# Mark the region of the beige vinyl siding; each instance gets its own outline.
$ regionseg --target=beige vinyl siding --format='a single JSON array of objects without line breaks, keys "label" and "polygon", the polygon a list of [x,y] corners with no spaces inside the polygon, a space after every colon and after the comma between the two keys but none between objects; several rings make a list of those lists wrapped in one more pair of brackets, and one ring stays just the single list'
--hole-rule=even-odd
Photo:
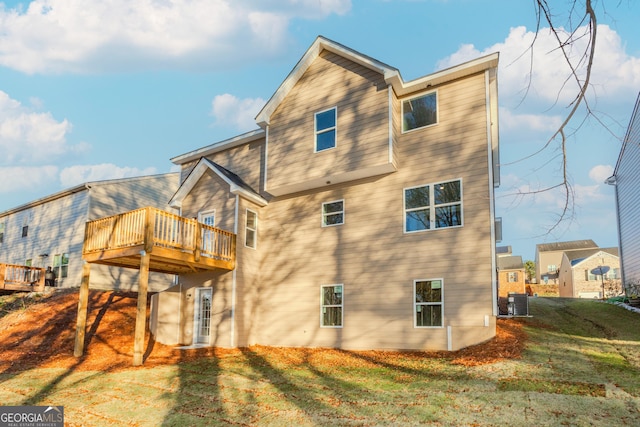
[{"label": "beige vinyl siding", "polygon": [[[375,348],[446,348],[446,326],[452,326],[452,346],[457,347],[476,342],[479,336],[489,339],[496,330],[492,319],[488,328],[484,326],[485,317],[492,315],[490,214],[487,207],[491,189],[488,174],[484,87],[484,78],[480,75],[438,89],[441,99],[465,94],[476,103],[466,102],[461,106],[444,102],[440,104],[440,124],[403,135],[399,138],[401,168],[397,173],[332,187],[320,192],[309,192],[291,197],[272,200],[262,221],[263,242],[272,242],[270,248],[264,249],[269,255],[261,271],[264,282],[270,283],[260,298],[260,337],[257,343],[292,346],[335,346],[354,349]],[[403,230],[403,188],[414,185],[434,183],[454,179],[462,179],[464,226],[407,234]],[[413,279],[444,278],[444,327],[433,329],[413,328]],[[319,328],[321,284],[344,284],[344,327],[337,329]],[[345,200],[345,225],[325,228],[320,226],[322,202],[340,199]],[[480,125],[459,127],[464,120],[480,120]]]},{"label": "beige vinyl siding", "polygon": [[197,218],[199,212],[210,211],[215,209],[216,215],[215,221],[216,227],[225,230],[230,231],[234,231],[235,211],[235,196],[229,192],[229,186],[217,175],[211,171],[207,171],[200,179],[192,191],[183,201],[182,216],[188,218]]},{"label": "beige vinyl siding", "polygon": [[[403,134],[401,130],[400,104],[407,96],[397,97],[378,74],[325,50],[310,66],[270,118],[267,187],[262,194],[270,203],[261,209],[239,197],[236,272],[182,275],[183,297],[182,343],[190,343],[194,304],[188,300],[188,292],[197,286],[211,286],[214,290],[214,311],[218,317],[212,326],[215,345],[228,346],[233,334],[237,346],[250,345],[332,347],[348,349],[399,349],[454,350],[492,338],[495,334],[492,293],[493,266],[490,203],[493,187],[489,177],[485,75],[480,73],[429,89],[438,91],[439,124]],[[412,233],[404,233],[403,190],[408,187],[457,180],[462,182],[463,226]],[[414,280],[418,279],[443,279],[443,327],[414,328]],[[208,156],[250,183],[263,176],[263,145],[257,144],[254,151],[239,147]],[[232,207],[228,184],[206,175],[183,201],[183,216],[193,215],[205,205],[222,204],[229,213]],[[337,184],[317,186],[291,194],[273,195],[269,190],[288,187],[292,182],[311,182],[319,178],[390,163],[389,138],[392,142],[391,162],[398,165],[398,171]],[[343,325],[339,328],[320,327],[320,286],[343,284]],[[314,113],[337,106],[337,148],[314,154]],[[322,228],[322,203],[344,199],[345,224]],[[244,247],[244,224],[247,206],[258,214],[258,241],[256,250]],[[235,276],[235,323],[231,319]],[[393,113],[390,134],[389,107]]]},{"label": "beige vinyl siding", "polygon": [[[292,90],[287,99],[280,105],[271,118],[269,130],[268,175],[268,191],[289,185],[292,175],[301,182],[389,163],[388,91],[381,75],[328,52],[323,52]],[[314,124],[314,113],[337,107],[337,140],[335,148],[315,153]]]}]

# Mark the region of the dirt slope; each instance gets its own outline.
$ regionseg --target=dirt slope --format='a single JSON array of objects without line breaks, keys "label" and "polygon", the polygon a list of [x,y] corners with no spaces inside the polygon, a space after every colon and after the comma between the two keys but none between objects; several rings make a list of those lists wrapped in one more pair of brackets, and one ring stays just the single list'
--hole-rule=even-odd
[{"label": "dirt slope", "polygon": [[[77,370],[94,370],[109,371],[132,367],[133,357],[133,340],[137,299],[135,293],[110,292],[90,290],[85,351],[85,355],[79,359],[73,356],[78,297],[78,291],[74,290],[58,290],[45,295],[33,295],[25,294],[3,297],[0,306],[0,372],[20,371],[35,367],[62,367]],[[514,319],[498,319],[497,337],[489,342],[453,353],[415,353],[421,357],[447,357],[454,363],[468,366],[491,363],[501,359],[519,357],[526,339],[520,323]],[[182,350],[152,342],[147,331],[144,367],[190,360],[200,357],[217,357],[238,353],[240,351],[211,348],[192,350]],[[323,351],[334,351],[326,349],[279,349],[278,351],[306,354]],[[390,352],[365,352],[374,358],[387,358],[391,356]]]}]

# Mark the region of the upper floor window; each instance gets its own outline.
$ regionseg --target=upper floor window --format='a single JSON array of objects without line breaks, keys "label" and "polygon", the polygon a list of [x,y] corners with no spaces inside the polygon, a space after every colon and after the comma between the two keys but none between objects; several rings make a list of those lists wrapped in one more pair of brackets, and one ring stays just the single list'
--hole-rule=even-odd
[{"label": "upper floor window", "polygon": [[322,226],[329,226],[340,225],[344,223],[344,203],[343,199],[338,201],[328,202],[322,204]]},{"label": "upper floor window", "polygon": [[256,212],[247,209],[246,212],[245,235],[245,246],[255,249],[257,244],[257,225],[258,217]]},{"label": "upper floor window", "polygon": [[427,94],[416,97],[403,101],[402,105],[403,125],[403,132],[432,125],[437,123],[437,95],[435,91]]},{"label": "upper floor window", "polygon": [[442,327],[443,323],[443,282],[440,278],[436,280],[414,280],[414,309],[415,327]]},{"label": "upper floor window", "polygon": [[556,273],[558,269],[556,265],[552,264],[551,264],[549,265],[548,266],[548,270],[546,270],[550,273]]},{"label": "upper floor window", "polygon": [[461,179],[452,181],[439,183],[404,189],[405,228],[405,232],[413,232],[439,228],[444,228],[462,226],[462,202]]},{"label": "upper floor window", "polygon": [[2,244],[4,240],[5,223],[0,223],[0,244]]},{"label": "upper floor window", "polygon": [[343,319],[343,285],[325,285],[321,286],[321,327],[342,327]]},{"label": "upper floor window", "polygon": [[516,272],[508,272],[507,277],[507,282],[513,283],[518,282],[518,273]]},{"label": "upper floor window", "polygon": [[317,152],[336,147],[337,116],[337,108],[334,108],[320,112],[315,114],[315,151]]},{"label": "upper floor window", "polygon": [[28,225],[26,225],[22,227],[22,236],[23,238],[28,236]]}]

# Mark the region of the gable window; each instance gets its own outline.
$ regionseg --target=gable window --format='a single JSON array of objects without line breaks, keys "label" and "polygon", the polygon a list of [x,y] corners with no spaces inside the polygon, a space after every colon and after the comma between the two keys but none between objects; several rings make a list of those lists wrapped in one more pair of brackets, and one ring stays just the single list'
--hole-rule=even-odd
[{"label": "gable window", "polygon": [[315,152],[317,152],[336,147],[337,116],[337,108],[333,108],[315,114]]},{"label": "gable window", "polygon": [[507,282],[512,283],[517,282],[518,280],[518,273],[516,272],[508,272],[507,277]]},{"label": "gable window", "polygon": [[55,254],[53,258],[53,269],[57,278],[59,279],[66,278],[68,274],[69,257],[69,253],[64,253],[60,254]]},{"label": "gable window", "polygon": [[414,280],[414,323],[415,327],[442,327],[443,323],[442,317],[443,313],[443,283],[442,279],[434,279],[430,280]]},{"label": "gable window", "polygon": [[453,181],[445,182],[404,189],[405,232],[413,232],[426,230],[462,226],[462,203],[461,180],[455,180]]},{"label": "gable window", "polygon": [[28,236],[28,225],[26,225],[22,227],[22,236],[23,238]]},{"label": "gable window", "polygon": [[435,91],[427,94],[416,97],[403,101],[402,105],[403,125],[403,132],[404,132],[432,125],[437,123],[437,95]]},{"label": "gable window", "polygon": [[321,285],[321,327],[342,327],[343,319],[343,285]]},{"label": "gable window", "polygon": [[324,203],[322,205],[322,226],[329,226],[340,225],[344,223],[344,200],[341,200]]},{"label": "gable window", "polygon": [[258,220],[257,213],[248,209],[246,211],[245,236],[245,246],[255,249],[257,242],[257,225]]}]

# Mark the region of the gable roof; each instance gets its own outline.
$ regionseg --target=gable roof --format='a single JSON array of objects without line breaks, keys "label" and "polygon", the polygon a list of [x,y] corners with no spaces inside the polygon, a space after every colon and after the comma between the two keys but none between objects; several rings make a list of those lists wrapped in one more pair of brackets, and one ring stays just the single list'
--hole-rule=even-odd
[{"label": "gable roof", "polygon": [[499,270],[505,270],[524,269],[524,265],[521,256],[502,256],[497,258],[497,265]]},{"label": "gable roof", "polygon": [[260,206],[265,206],[269,203],[247,184],[237,175],[229,170],[206,158],[202,157],[186,179],[184,181],[169,203],[171,207],[180,208],[183,200],[195,186],[199,180],[208,170],[214,173],[229,185],[231,193],[238,195]]},{"label": "gable roof", "polygon": [[399,70],[384,63],[322,36],[318,36],[296,65],[255,118],[260,127],[265,128],[269,123],[270,117],[310,66],[323,50],[327,50],[350,60],[383,75],[386,82],[393,87],[396,95],[400,96],[485,70],[497,67],[499,54],[495,53],[407,82],[402,79]]},{"label": "gable roof", "polygon": [[613,247],[609,248],[600,248],[592,249],[580,250],[565,252],[565,255],[569,261],[572,267],[589,258],[593,257],[601,252],[604,252],[617,257],[619,256],[617,247]]},{"label": "gable roof", "polygon": [[563,242],[558,242],[542,244],[536,244],[537,252],[564,251],[570,251],[574,250],[585,249],[598,248],[598,246],[592,239],[588,239],[586,240],[579,240]]}]

